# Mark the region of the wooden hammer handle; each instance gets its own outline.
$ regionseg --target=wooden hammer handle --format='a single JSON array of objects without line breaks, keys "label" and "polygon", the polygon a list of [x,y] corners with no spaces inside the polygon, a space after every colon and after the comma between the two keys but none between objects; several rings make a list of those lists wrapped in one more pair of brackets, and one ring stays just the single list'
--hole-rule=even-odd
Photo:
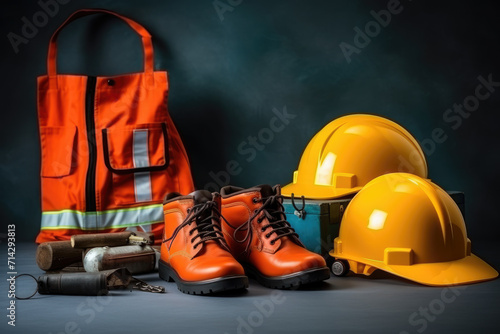
[{"label": "wooden hammer handle", "polygon": [[86,234],[73,235],[71,238],[71,244],[73,248],[86,249],[84,248],[101,247],[108,246],[112,247],[117,246],[121,246],[129,244],[129,239],[133,232],[119,232],[117,233],[108,233]]},{"label": "wooden hammer handle", "polygon": [[68,239],[67,241],[44,242],[39,245],[36,252],[36,262],[40,269],[47,271],[61,269],[69,265],[82,261],[82,250],[72,248],[71,243]]}]

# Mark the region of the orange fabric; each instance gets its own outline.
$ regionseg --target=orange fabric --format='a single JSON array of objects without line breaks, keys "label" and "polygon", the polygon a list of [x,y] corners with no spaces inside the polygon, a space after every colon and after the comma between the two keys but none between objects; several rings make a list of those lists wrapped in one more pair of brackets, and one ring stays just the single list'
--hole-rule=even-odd
[{"label": "orange fabric", "polygon": [[152,41],[151,36],[147,30],[135,21],[108,10],[100,9],[82,9],[73,13],[54,33],[51,38],[49,45],[47,68],[49,77],[55,77],[57,73],[56,61],[57,57],[57,38],[61,30],[70,23],[79,18],[100,13],[114,16],[124,21],[141,36],[144,50],[144,69],[145,73],[152,74],[154,70],[154,61]]},{"label": "orange fabric", "polygon": [[[174,191],[186,194],[194,190],[188,158],[180,137],[169,115],[166,102],[169,88],[167,71],[154,71],[151,37],[145,29],[134,21],[109,11],[94,9],[83,9],[72,14],[56,31],[51,38],[48,55],[48,74],[38,77],[38,112],[42,154],[41,181],[43,213],[58,213],[69,215],[76,211],[75,217],[83,221],[90,220],[85,215],[90,211],[97,213],[95,226],[75,227],[64,228],[66,222],[62,221],[56,226],[44,226],[44,216],[42,216],[42,228],[35,242],[69,239],[72,234],[122,231],[126,228],[100,225],[100,221],[111,220],[112,215],[119,220],[118,211],[123,210],[158,205],[161,214],[161,203],[165,194]],[[95,78],[95,85],[91,85],[91,78],[83,75],[56,74],[57,37],[62,28],[77,18],[98,13],[113,15],[127,22],[142,38],[144,50],[144,72],[109,77],[103,76]],[[147,141],[146,154],[149,160],[148,168],[151,192],[150,201],[136,201],[134,179],[141,170],[134,166],[134,131],[146,131]],[[163,223],[157,223],[151,227],[157,243],[161,242]],[[143,225],[149,222],[134,218],[135,220],[119,222],[125,225]],[[89,178],[94,189],[95,203],[89,206]],[[95,159],[95,174],[94,178],[88,168],[92,165],[91,159]],[[55,215],[49,217],[53,225]],[[95,151],[89,149],[95,143]],[[89,105],[89,97],[94,105]],[[127,211],[129,219],[132,211]]]},{"label": "orange fabric", "polygon": [[[194,247],[199,239],[192,240],[195,234],[189,234],[193,226],[187,225],[178,233],[174,239],[163,243],[161,249],[161,260],[173,268],[182,280],[189,281],[203,281],[228,276],[239,276],[245,274],[243,268],[234,258],[229,251],[223,248],[218,240],[211,240],[201,243]],[[193,200],[186,199],[169,202],[164,205],[165,221],[164,238],[165,240],[171,237],[178,226],[183,223],[187,215],[187,209],[193,206]]]},{"label": "orange fabric", "polygon": [[[161,166],[166,162],[166,158],[164,154],[165,148],[161,123],[152,123],[148,124],[144,124],[122,127],[115,127],[106,132],[107,138],[102,139],[108,141],[108,149],[104,153],[108,156],[111,168],[118,170],[134,169],[133,158],[133,131],[139,129],[148,129],[149,133],[148,140],[148,146],[150,165],[153,166]],[[105,136],[104,132],[102,135]]]},{"label": "orange fabric", "polygon": [[[251,221],[252,235],[246,242],[238,242],[243,239],[247,233],[246,229],[238,231],[235,239],[234,233],[235,229],[246,223],[255,210],[257,210],[262,206],[261,202],[254,203],[253,198],[260,199],[262,198],[260,191],[250,191],[245,193],[231,196],[222,197],[222,208],[221,213],[229,223],[222,221],[222,228],[224,235],[232,254],[241,263],[246,263],[250,264],[258,270],[261,274],[271,277],[287,275],[310,269],[325,267],[326,263],[324,259],[318,254],[311,252],[293,241],[291,237],[286,236],[279,239],[272,245],[270,241],[276,237],[276,231],[267,237],[265,236],[270,230],[263,232],[261,227],[269,223],[263,212]],[[245,250],[248,243],[250,243],[247,253]],[[258,220],[259,218],[263,219],[259,224]]]}]

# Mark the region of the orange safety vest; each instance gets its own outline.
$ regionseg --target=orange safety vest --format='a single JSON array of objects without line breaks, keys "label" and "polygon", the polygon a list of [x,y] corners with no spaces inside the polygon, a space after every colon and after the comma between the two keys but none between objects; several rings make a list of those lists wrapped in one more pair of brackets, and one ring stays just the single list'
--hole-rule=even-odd
[{"label": "orange safety vest", "polygon": [[[153,46],[150,34],[140,25],[134,21],[110,11],[98,9],[83,9],[75,12],[57,29],[51,38],[48,53],[48,74],[38,77],[38,111],[41,147],[41,177],[42,209],[41,230],[35,242],[40,242],[69,239],[73,234],[135,230],[154,232],[156,242],[160,243],[162,239],[163,223],[162,201],[165,194],[176,191],[185,194],[194,190],[188,158],[181,140],[167,110],[168,81],[167,72],[154,70]],[[61,30],[71,22],[81,17],[98,13],[113,15],[123,20],[141,36],[144,52],[144,72],[115,76],[95,76],[56,74],[57,37]]]}]

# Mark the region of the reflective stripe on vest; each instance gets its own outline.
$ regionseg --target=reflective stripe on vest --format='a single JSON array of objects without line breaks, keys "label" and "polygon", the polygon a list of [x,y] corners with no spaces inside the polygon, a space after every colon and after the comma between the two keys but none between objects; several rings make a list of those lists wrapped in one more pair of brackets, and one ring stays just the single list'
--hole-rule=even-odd
[{"label": "reflective stripe on vest", "polygon": [[[138,168],[143,167],[149,167],[148,134],[148,129],[135,129],[133,132],[133,159],[134,167]],[[152,201],[150,172],[139,172],[134,174],[135,196],[137,202]]]},{"label": "reflective stripe on vest", "polygon": [[125,228],[133,226],[137,226],[146,225],[154,223],[163,222],[163,208],[162,203],[148,206],[133,208],[112,210],[96,212],[84,212],[73,210],[69,210],[42,212],[41,229],[69,229],[92,230],[102,230],[116,228]]}]

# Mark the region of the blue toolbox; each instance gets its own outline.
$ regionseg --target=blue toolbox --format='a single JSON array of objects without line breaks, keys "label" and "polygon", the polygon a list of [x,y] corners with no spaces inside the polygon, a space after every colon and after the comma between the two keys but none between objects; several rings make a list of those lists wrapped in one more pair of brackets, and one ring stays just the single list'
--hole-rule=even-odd
[{"label": "blue toolbox", "polygon": [[320,254],[326,254],[332,249],[334,238],[338,236],[341,219],[346,208],[352,197],[351,198],[328,200],[303,200],[300,198],[294,198],[294,200],[287,198],[284,199],[283,204],[287,220],[299,235],[300,239],[307,249]]},{"label": "blue toolbox", "polygon": [[[346,208],[352,197],[329,200],[302,200],[302,198],[285,198],[283,204],[287,220],[299,235],[300,239],[307,249],[326,256],[333,247],[333,240],[338,236],[341,219]],[[457,204],[465,218],[465,197],[463,192],[455,191],[448,191],[448,193]]]}]

